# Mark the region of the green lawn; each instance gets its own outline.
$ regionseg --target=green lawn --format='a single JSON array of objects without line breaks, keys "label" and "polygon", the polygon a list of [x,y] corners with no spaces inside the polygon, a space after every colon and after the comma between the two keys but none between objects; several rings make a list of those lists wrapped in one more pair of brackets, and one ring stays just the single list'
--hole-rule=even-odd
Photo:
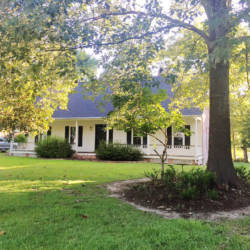
[{"label": "green lawn", "polygon": [[[215,222],[208,223],[203,221],[178,219],[179,220],[166,220],[156,215],[139,211],[119,200],[108,196],[103,184],[117,180],[122,180],[143,177],[145,171],[159,166],[155,164],[145,163],[109,163],[62,160],[48,160],[8,157],[0,153],[0,232],[5,231],[6,235],[0,235],[0,249],[85,249],[89,250],[98,249],[182,249],[250,249],[250,216],[242,220]],[[88,217],[82,219],[82,214]]]}]

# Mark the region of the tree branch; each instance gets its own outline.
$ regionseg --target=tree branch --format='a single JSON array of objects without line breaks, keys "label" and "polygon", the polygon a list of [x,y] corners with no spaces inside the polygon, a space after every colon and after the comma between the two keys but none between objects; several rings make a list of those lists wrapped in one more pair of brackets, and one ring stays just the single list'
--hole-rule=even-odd
[{"label": "tree branch", "polygon": [[164,146],[165,146],[164,142],[158,138],[154,135],[152,134],[148,134],[151,136],[159,142]]},{"label": "tree branch", "polygon": [[157,154],[160,159],[161,161],[162,159],[162,157],[156,149],[153,149],[153,151]]},{"label": "tree branch", "polygon": [[81,20],[84,22],[92,21],[96,21],[102,19],[104,19],[110,16],[117,16],[130,15],[147,16],[151,17],[164,19],[175,25],[177,27],[181,27],[189,30],[194,32],[198,34],[206,40],[204,41],[208,41],[209,39],[208,35],[203,31],[199,29],[193,25],[186,23],[177,19],[175,19],[167,15],[162,13],[158,14],[154,13],[150,14],[151,13],[147,13],[140,11],[128,11],[124,12],[115,12],[105,13],[99,16],[94,17]]},{"label": "tree branch", "polygon": [[90,48],[94,46],[99,46],[99,47],[103,46],[107,46],[116,45],[123,43],[130,40],[139,40],[151,35],[157,34],[169,28],[169,26],[165,26],[160,28],[155,31],[145,32],[144,34],[140,35],[130,36],[126,38],[120,40],[107,42],[103,43],[90,43],[85,45],[81,45],[73,47],[69,47],[55,48],[44,50],[48,52],[59,51],[73,50],[86,48]]}]

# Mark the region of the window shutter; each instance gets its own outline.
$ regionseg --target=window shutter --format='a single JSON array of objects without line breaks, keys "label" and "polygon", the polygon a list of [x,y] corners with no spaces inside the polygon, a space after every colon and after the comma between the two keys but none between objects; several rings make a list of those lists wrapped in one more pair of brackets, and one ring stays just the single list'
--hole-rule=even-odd
[{"label": "window shutter", "polygon": [[113,129],[110,129],[109,132],[109,141],[108,142],[112,144],[113,142]]},{"label": "window shutter", "polygon": [[52,127],[50,126],[48,131],[47,132],[47,136],[51,136],[52,131]]},{"label": "window shutter", "polygon": [[65,126],[65,139],[68,143],[69,139],[69,126]]},{"label": "window shutter", "polygon": [[127,144],[130,145],[131,145],[131,130],[127,132]]},{"label": "window shutter", "polygon": [[[186,135],[185,133],[185,146],[190,146],[191,142],[190,141],[190,135]],[[191,129],[190,125],[185,125],[185,130],[188,130],[190,133],[190,127]]]},{"label": "window shutter", "polygon": [[82,141],[83,137],[83,126],[79,126],[78,129],[78,146],[81,147],[82,147],[82,145],[83,139]]},{"label": "window shutter", "polygon": [[147,136],[143,136],[143,145],[147,145]]},{"label": "window shutter", "polygon": [[168,140],[167,145],[172,145],[172,127],[171,126],[167,128],[167,134]]}]

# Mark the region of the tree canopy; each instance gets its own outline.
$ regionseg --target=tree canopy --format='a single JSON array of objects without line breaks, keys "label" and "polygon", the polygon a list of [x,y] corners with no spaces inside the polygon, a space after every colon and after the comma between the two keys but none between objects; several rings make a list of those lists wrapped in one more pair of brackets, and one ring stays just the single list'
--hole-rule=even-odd
[{"label": "tree canopy", "polygon": [[58,108],[67,109],[68,95],[73,90],[80,80],[86,80],[86,77],[93,74],[93,62],[84,52],[76,51],[50,51],[50,48],[58,48],[66,44],[71,44],[71,36],[74,36],[68,31],[67,24],[67,19],[70,14],[65,14],[63,10],[69,7],[69,3],[63,2],[61,4],[57,1],[7,1],[0,4],[0,32],[1,36],[0,47],[0,65],[1,69],[0,76],[0,128],[7,131],[12,132],[16,129],[36,133],[46,131],[49,125],[52,121],[52,114]]}]

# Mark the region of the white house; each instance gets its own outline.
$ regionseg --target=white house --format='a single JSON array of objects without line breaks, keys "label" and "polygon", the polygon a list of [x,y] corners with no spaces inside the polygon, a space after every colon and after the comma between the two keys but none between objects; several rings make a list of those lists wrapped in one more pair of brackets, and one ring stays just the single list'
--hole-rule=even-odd
[{"label": "white house", "polygon": [[[106,130],[105,117],[112,109],[112,105],[108,104],[101,110],[97,107],[98,101],[85,100],[82,96],[80,87],[76,88],[77,93],[74,93],[69,96],[68,110],[56,110],[53,116],[54,121],[51,125],[48,135],[64,138],[72,144],[72,147],[79,155],[86,156],[86,158],[95,156],[95,151],[100,141],[105,140],[108,142],[124,144],[139,147],[144,154],[146,158],[157,158],[153,149],[156,147],[159,151],[163,147],[153,138],[149,136],[144,137],[138,136],[131,131],[127,132],[115,129],[111,130]],[[174,130],[174,128],[169,128],[168,153],[168,163],[204,164],[207,161],[208,125],[207,112],[202,112],[196,108],[182,110],[183,116],[186,124],[186,128],[191,130],[191,136],[187,136]],[[16,151],[11,153],[15,155],[22,154],[31,155],[35,145],[34,138],[29,138],[29,143]],[[166,91],[171,95],[171,86],[165,84]],[[162,105],[167,109],[168,101]]]}]

